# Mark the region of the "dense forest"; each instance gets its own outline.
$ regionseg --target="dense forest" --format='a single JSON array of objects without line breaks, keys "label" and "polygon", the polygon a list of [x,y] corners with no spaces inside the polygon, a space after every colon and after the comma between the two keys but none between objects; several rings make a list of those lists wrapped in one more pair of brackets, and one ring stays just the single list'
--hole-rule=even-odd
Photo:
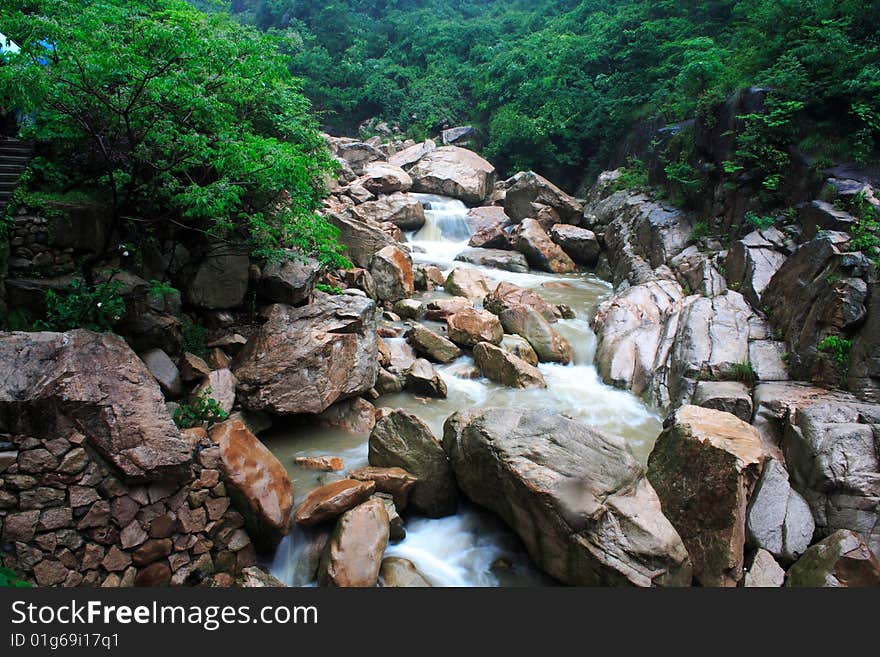
[{"label": "dense forest", "polygon": [[529,167],[557,176],[583,170],[596,173],[635,122],[656,116],[669,123],[692,117],[744,86],[763,85],[773,88],[776,107],[774,133],[788,132],[806,153],[829,160],[870,160],[875,154],[880,135],[879,4],[854,0],[705,0],[698,2],[630,0],[430,0],[301,2],[293,0],[232,0],[231,9],[245,22],[283,31],[289,39],[292,68],[329,129],[350,134],[363,120],[376,116],[395,121],[417,138],[447,125],[474,122],[484,134],[487,156],[508,173]]}]

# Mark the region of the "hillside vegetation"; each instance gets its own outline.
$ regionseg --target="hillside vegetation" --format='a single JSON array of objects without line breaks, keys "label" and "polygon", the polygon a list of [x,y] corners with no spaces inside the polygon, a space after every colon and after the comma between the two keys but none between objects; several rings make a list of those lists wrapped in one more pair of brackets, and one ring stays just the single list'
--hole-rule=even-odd
[{"label": "hillside vegetation", "polygon": [[[774,115],[768,140],[783,135],[822,161],[875,159],[880,131],[879,4],[860,0],[706,0],[695,2],[632,0],[420,0],[297,2],[290,0],[234,0],[228,5],[243,21],[284,32],[290,41],[292,69],[305,80],[304,90],[330,129],[349,134],[365,119],[376,116],[398,123],[417,138],[446,125],[473,121],[483,130],[487,155],[506,173],[531,167],[550,176],[577,180],[582,170],[597,173],[634,122],[656,116],[669,123],[692,117],[744,86],[765,85],[773,88]],[[754,161],[767,160],[761,144],[750,145]]]}]

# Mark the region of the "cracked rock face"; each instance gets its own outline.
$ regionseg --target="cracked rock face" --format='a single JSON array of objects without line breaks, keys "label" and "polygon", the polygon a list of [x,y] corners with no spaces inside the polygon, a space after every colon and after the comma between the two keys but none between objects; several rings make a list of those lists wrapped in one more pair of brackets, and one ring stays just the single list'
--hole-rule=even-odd
[{"label": "cracked rock face", "polygon": [[671,415],[649,458],[648,477],[661,500],[663,511],[681,536],[693,562],[695,578],[705,586],[736,586],[742,577],[748,499],[760,475],[767,456],[758,433],[754,428],[729,413],[693,406],[684,406]]},{"label": "cracked rock face", "polygon": [[338,400],[360,395],[370,390],[375,383],[378,369],[378,348],[374,302],[364,297],[345,295],[321,295],[310,305],[298,308],[278,304],[271,307],[267,321],[234,360],[233,372],[238,382],[238,398],[247,410],[265,410],[275,414],[321,413]]},{"label": "cracked rock face", "polygon": [[690,561],[680,537],[661,511],[659,499],[622,439],[598,433],[582,423],[554,413],[508,408],[456,413],[446,421],[443,442],[462,492],[474,502],[499,514],[524,542],[531,557],[543,570],[565,583],[579,585],[687,586],[691,581]]},{"label": "cracked rock face", "polygon": [[784,562],[792,562],[805,552],[812,540],[815,525],[809,505],[799,493],[791,488],[787,469],[778,461],[772,458],[766,464],[761,478],[749,503],[747,525],[749,543],[755,547],[762,548]]},{"label": "cracked rock face", "polygon": [[163,397],[155,380],[147,368],[122,339],[114,335],[78,330],[65,333],[5,333],[0,338],[0,431],[50,438],[78,431],[85,435],[90,445],[105,457],[129,480],[171,479],[184,480],[190,475],[192,452],[190,443],[182,438],[166,409]]}]

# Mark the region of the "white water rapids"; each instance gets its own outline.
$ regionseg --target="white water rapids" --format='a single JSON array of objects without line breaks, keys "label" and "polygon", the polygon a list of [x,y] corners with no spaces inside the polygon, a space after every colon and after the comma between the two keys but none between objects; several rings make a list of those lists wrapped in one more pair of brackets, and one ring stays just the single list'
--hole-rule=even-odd
[{"label": "white water rapids", "polygon": [[[435,366],[448,386],[448,399],[425,402],[407,393],[382,397],[376,405],[405,409],[419,416],[440,437],[445,419],[458,410],[499,406],[512,406],[548,409],[581,419],[596,429],[626,437],[638,459],[645,462],[662,425],[659,415],[632,394],[603,384],[593,364],[596,339],[588,322],[598,303],[612,291],[609,285],[589,274],[557,275],[534,272],[517,273],[476,266],[485,276],[535,290],[550,303],[569,305],[576,313],[575,319],[558,321],[557,328],[572,344],[574,362],[570,365],[540,364],[548,389],[519,390],[507,388],[483,379],[470,378],[474,365],[467,354],[450,364]],[[406,539],[387,548],[386,555],[404,557],[413,562],[425,578],[434,586],[503,586],[544,584],[549,581],[532,566],[518,539],[494,515],[464,504],[456,515],[438,520],[405,516]],[[293,463],[295,456],[342,456],[347,471],[367,464],[367,437],[313,427],[284,427],[271,432],[265,442],[290,471],[298,503],[308,491],[345,473],[324,474],[303,470]],[[454,260],[466,247],[472,230],[465,205],[458,201],[435,196],[416,195],[426,208],[427,224],[408,238],[415,263],[438,265],[446,275],[453,267],[473,267]],[[276,552],[271,568],[273,575],[293,586],[310,585],[316,557],[312,548],[314,535],[295,526]],[[441,291],[421,295],[426,299],[448,296]]]}]

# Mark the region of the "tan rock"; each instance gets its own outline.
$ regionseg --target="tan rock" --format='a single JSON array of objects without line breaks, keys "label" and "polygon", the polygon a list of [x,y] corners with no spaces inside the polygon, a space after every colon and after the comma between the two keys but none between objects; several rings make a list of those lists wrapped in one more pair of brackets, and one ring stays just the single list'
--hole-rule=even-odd
[{"label": "tan rock", "polygon": [[319,568],[319,579],[324,585],[342,587],[371,587],[376,585],[384,552],[389,538],[389,518],[384,504],[381,500],[374,498],[348,511],[340,518],[326,549]]},{"label": "tan rock", "polygon": [[495,345],[500,344],[503,338],[504,330],[498,317],[487,311],[467,308],[447,318],[448,337],[451,341],[461,346],[472,347],[481,342],[488,342]]},{"label": "tan rock", "polygon": [[375,483],[371,481],[359,481],[351,479],[344,479],[320,487],[310,492],[295,513],[295,521],[302,526],[313,526],[334,519],[350,509],[364,502],[371,496],[375,489]]},{"label": "tan rock", "polygon": [[742,579],[748,501],[768,456],[755,429],[730,413],[693,406],[683,406],[670,417],[649,458],[648,477],[656,490],[666,515],[680,534],[694,565],[694,576],[705,586],[735,586]]},{"label": "tan rock", "polygon": [[257,548],[272,550],[288,532],[293,502],[293,488],[286,470],[273,454],[239,421],[229,420],[212,428],[210,437],[220,448],[220,468],[225,484],[237,493],[233,498],[238,500],[238,510],[244,515]]}]

